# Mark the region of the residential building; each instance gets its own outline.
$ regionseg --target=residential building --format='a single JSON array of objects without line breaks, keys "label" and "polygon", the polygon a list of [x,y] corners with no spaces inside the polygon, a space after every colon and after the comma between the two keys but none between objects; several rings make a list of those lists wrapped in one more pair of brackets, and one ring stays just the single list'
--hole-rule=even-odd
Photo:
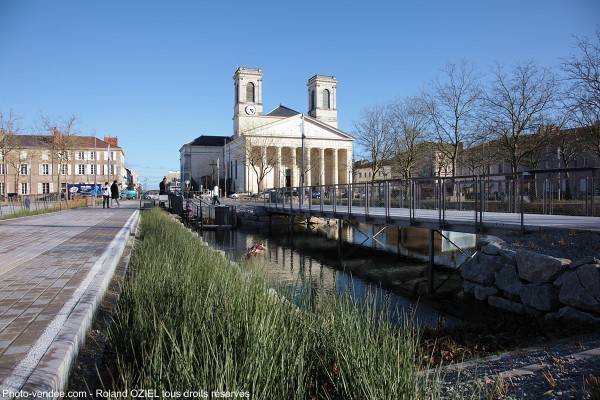
[{"label": "residential building", "polygon": [[0,150],[0,195],[4,196],[13,193],[21,195],[51,193],[66,191],[68,184],[102,184],[106,181],[112,181],[117,180],[120,185],[126,186],[127,182],[124,160],[125,154],[123,149],[118,146],[118,138],[105,136],[103,140],[90,136],[66,136],[55,130],[54,135],[5,135],[1,131],[2,138]]}]

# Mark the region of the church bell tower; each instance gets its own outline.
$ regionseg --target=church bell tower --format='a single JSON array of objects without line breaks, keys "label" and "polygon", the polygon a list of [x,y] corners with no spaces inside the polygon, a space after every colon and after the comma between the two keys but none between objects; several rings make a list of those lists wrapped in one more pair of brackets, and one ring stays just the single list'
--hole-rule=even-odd
[{"label": "church bell tower", "polygon": [[233,121],[234,119],[234,135],[239,135],[241,129],[250,126],[252,117],[258,116],[262,115],[262,70],[258,68],[239,67],[234,74],[235,100]]},{"label": "church bell tower", "polygon": [[336,128],[338,127],[337,107],[336,104],[337,95],[336,91],[337,83],[335,76],[318,75],[318,74],[309,79],[307,86],[308,86],[308,100],[309,106],[308,115],[316,119]]}]

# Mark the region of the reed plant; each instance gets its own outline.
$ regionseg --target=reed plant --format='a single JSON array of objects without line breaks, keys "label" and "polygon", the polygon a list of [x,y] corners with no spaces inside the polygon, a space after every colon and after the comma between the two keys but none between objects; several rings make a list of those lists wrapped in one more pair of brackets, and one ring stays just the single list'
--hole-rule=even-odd
[{"label": "reed plant", "polygon": [[0,215],[0,220],[4,220],[18,218],[31,216],[44,214],[57,211],[61,211],[58,206],[51,206],[47,208],[33,209],[23,209],[10,213]]},{"label": "reed plant", "polygon": [[[337,295],[319,290],[315,292],[301,292],[299,296],[287,296],[285,288],[277,288],[257,271],[243,271],[217,252],[201,244],[196,236],[157,208],[142,212],[141,234],[136,243],[110,338],[118,356],[118,374],[113,383],[113,390],[149,388],[168,393],[205,390],[210,396],[212,391],[246,392],[254,399],[351,399],[424,398],[428,384],[427,374],[419,373],[428,366],[420,365],[419,332],[407,320],[404,326],[393,326],[387,313],[373,306],[374,302],[356,304],[349,295]],[[436,398],[428,387],[427,398]]]}]

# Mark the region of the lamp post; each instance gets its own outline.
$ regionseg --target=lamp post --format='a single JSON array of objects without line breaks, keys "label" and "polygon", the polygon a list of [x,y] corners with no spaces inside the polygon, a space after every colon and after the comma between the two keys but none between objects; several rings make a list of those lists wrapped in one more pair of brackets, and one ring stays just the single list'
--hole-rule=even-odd
[{"label": "lamp post", "polygon": [[301,119],[301,182],[301,187],[304,187],[305,171],[305,164],[304,166],[305,158],[305,143],[304,122],[304,114],[302,114]]}]

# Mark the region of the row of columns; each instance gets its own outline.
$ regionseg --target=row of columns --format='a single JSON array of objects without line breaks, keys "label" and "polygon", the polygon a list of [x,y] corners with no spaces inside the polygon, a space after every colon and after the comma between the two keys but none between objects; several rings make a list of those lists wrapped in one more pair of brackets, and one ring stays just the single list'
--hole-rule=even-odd
[{"label": "row of columns", "polygon": [[[319,163],[317,175],[318,177],[316,182],[312,182],[313,175],[315,175],[312,169],[311,152],[314,148],[305,148],[304,160],[305,170],[305,175],[304,186],[310,186],[319,184],[324,185],[334,185],[340,183],[347,183],[349,171],[344,171],[344,173],[340,174],[338,152],[342,151],[346,151],[346,170],[349,168],[351,162],[350,158],[350,152],[346,149],[330,149],[332,154],[331,161],[331,173],[329,181],[326,182],[325,163],[325,148],[318,148],[319,154]],[[289,169],[291,169],[291,186],[301,186],[302,164],[302,160],[297,160],[296,151],[302,148],[286,147],[290,149],[290,162]],[[283,146],[275,146],[276,156],[276,164],[274,170],[275,178],[273,183],[277,186],[281,187],[285,186],[284,166],[282,163],[282,152]],[[261,150],[264,162],[266,163],[267,153],[267,147],[263,147]],[[340,179],[341,174],[344,178]],[[295,172],[300,169],[299,173]]]}]

